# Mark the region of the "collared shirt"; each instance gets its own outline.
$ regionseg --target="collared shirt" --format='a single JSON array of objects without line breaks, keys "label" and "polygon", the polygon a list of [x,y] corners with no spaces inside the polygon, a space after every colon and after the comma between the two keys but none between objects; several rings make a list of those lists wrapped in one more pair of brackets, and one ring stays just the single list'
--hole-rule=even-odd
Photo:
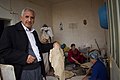
[{"label": "collared shirt", "polygon": [[39,52],[38,46],[36,44],[35,38],[33,34],[33,31],[36,30],[32,28],[31,31],[26,27],[22,24],[23,27],[26,33],[32,48],[35,55],[37,59],[37,61],[41,61],[41,58]]}]

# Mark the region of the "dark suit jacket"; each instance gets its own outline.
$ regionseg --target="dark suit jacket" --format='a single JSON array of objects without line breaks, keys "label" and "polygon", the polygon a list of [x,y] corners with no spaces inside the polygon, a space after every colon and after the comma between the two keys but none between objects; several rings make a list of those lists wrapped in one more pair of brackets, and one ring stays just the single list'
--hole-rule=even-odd
[{"label": "dark suit jacket", "polygon": [[[22,25],[21,26],[21,22],[20,22],[16,24],[5,28],[2,34],[0,41],[0,58],[3,58],[4,59],[4,63],[6,64],[10,64],[13,65],[15,70],[16,80],[20,80],[22,69],[23,66],[28,65],[26,62],[27,56],[29,55],[28,52],[28,41],[29,43],[27,35]],[[47,52],[52,48],[52,44],[44,44],[40,43],[38,36],[36,31],[33,32],[36,42],[36,43],[40,51],[40,53],[42,60],[41,65],[42,69],[42,73],[45,78],[45,70],[43,61],[42,52]]]}]

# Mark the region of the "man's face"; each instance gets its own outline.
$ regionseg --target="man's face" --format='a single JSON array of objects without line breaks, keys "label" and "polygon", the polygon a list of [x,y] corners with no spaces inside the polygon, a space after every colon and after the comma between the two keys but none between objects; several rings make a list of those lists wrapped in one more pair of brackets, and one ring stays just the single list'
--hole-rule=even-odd
[{"label": "man's face", "polygon": [[31,29],[34,23],[35,17],[34,13],[31,11],[26,10],[22,16],[21,15],[21,20],[25,27],[29,28],[30,29]]},{"label": "man's face", "polygon": [[74,51],[75,50],[75,46],[73,46],[70,48]]}]

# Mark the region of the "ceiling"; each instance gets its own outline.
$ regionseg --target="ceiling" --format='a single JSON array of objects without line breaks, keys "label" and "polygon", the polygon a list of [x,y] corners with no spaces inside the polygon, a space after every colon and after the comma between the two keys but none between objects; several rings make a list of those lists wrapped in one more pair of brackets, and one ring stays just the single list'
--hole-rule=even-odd
[{"label": "ceiling", "polygon": [[44,4],[48,3],[53,4],[61,3],[67,1],[71,1],[69,0],[27,0],[27,1],[37,4]]},{"label": "ceiling", "polygon": [[49,1],[54,4],[57,3],[65,2],[66,1],[70,1],[68,0],[46,0]]}]

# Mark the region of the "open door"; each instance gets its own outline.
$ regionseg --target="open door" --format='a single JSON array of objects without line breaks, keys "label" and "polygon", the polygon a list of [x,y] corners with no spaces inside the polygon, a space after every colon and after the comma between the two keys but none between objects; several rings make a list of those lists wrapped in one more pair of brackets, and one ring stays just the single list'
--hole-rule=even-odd
[{"label": "open door", "polygon": [[0,19],[0,37],[1,37],[4,27],[8,26],[9,24],[10,26],[10,20],[4,19]]}]

